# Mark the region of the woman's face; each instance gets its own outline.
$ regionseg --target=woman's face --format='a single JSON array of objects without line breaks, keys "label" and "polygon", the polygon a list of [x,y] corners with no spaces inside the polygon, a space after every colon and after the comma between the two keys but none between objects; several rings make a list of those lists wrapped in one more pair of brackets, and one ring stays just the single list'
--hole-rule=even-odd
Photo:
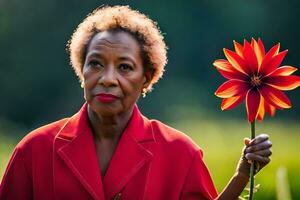
[{"label": "woman's face", "polygon": [[105,31],[96,34],[92,39],[89,44],[83,69],[84,85],[84,94],[87,102],[93,111],[103,116],[107,116],[129,112],[132,110],[133,106],[138,99],[143,88],[148,86],[148,80],[144,72],[143,61],[141,55],[141,50],[138,41],[130,34],[124,31]]}]

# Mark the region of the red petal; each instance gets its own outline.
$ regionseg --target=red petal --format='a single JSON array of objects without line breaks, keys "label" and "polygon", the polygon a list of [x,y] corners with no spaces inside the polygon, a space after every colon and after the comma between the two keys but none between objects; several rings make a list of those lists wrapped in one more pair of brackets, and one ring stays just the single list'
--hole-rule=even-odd
[{"label": "red petal", "polygon": [[248,77],[244,74],[238,71],[226,60],[225,60],[219,59],[221,60],[216,60],[213,64],[217,69],[225,78],[230,79],[235,79],[246,80],[247,78]]},{"label": "red petal", "polygon": [[288,76],[277,76],[265,77],[262,81],[269,85],[279,90],[292,90],[300,86],[300,78],[299,76],[292,75]]},{"label": "red petal", "polygon": [[297,68],[290,66],[283,66],[278,68],[268,75],[269,77],[272,76],[286,76],[290,75],[296,71],[297,71]]},{"label": "red petal", "polygon": [[257,58],[253,49],[249,43],[245,39],[244,41],[244,53],[243,51],[244,58],[248,66],[251,70],[252,72],[256,74],[258,71],[258,65]]},{"label": "red petal", "polygon": [[268,103],[266,102],[264,102],[265,110],[272,118],[275,114],[276,108]]},{"label": "red petal", "polygon": [[264,103],[265,105],[264,100],[262,96],[260,98],[260,102],[257,118],[260,122],[261,121],[264,119],[265,112],[265,108]]},{"label": "red petal", "polygon": [[255,120],[258,114],[258,111],[260,103],[260,98],[261,96],[259,92],[256,88],[252,88],[254,89],[249,90],[246,97],[246,108],[248,116],[248,121],[251,122]]},{"label": "red petal", "polygon": [[249,84],[246,82],[240,80],[234,79],[227,81],[220,86],[215,93],[215,95],[221,98],[229,98],[233,96],[240,95],[249,89]]},{"label": "red petal", "polygon": [[227,59],[232,65],[235,69],[247,75],[250,71],[248,67],[247,68],[247,64],[243,58],[242,58],[236,53],[230,50],[224,48],[224,53]]},{"label": "red petal", "polygon": [[239,43],[235,41],[233,41],[234,43],[235,52],[242,58],[244,58],[243,55],[243,46]]},{"label": "red petal", "polygon": [[284,50],[286,51],[281,52],[273,57],[270,61],[271,62],[267,63],[264,69],[265,70],[261,72],[262,74],[263,75],[267,75],[269,74],[278,68],[288,51],[289,50]]},{"label": "red petal", "polygon": [[257,58],[258,64],[258,66],[260,66],[264,57],[265,53],[264,46],[261,40],[259,38],[258,40],[258,44],[255,39],[252,38],[251,44],[252,42],[253,44],[253,48]]},{"label": "red petal", "polygon": [[228,98],[223,99],[221,106],[221,109],[224,110],[228,110],[232,109],[242,102],[244,100],[246,92],[243,95],[235,96]]},{"label": "red petal", "polygon": [[264,69],[268,67],[267,65],[270,61],[272,58],[273,57],[278,54],[280,46],[280,43],[278,43],[278,44],[272,47],[265,56],[262,61],[261,65],[259,69],[260,72],[264,72],[266,70]]},{"label": "red petal", "polygon": [[259,38],[258,40],[258,44],[260,51],[264,57],[265,53],[265,49],[261,39]]},{"label": "red petal", "polygon": [[272,87],[267,85],[263,85],[260,89],[260,91],[264,98],[266,102],[274,106],[279,109],[288,108],[292,107],[291,106],[291,103],[288,97],[281,91]]}]

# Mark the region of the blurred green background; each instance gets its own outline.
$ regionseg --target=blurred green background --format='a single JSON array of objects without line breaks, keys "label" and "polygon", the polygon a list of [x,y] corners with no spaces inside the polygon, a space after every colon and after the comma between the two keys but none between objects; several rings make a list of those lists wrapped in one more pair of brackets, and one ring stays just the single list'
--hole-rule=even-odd
[{"label": "blurred green background", "polygon": [[[220,192],[233,173],[243,145],[243,138],[250,135],[250,127],[246,120],[245,106],[241,104],[236,110],[221,112],[220,107],[221,99],[214,97],[214,92],[224,79],[211,64],[215,59],[224,58],[222,47],[233,49],[232,40],[243,42],[244,38],[248,39],[261,37],[267,50],[276,43],[280,41],[282,49],[290,49],[282,64],[299,67],[300,44],[299,39],[300,33],[299,0],[278,1],[239,0],[166,1],[148,0],[115,1],[75,0],[71,1],[57,0],[0,0],[0,156],[0,177],[2,177],[9,158],[16,143],[31,130],[45,124],[74,114],[83,104],[82,90],[70,66],[65,46],[73,31],[85,16],[95,8],[102,5],[128,5],[144,13],[157,22],[163,32],[169,49],[168,54],[169,61],[164,76],[147,97],[139,102],[140,108],[147,117],[158,119],[188,134],[204,149],[206,162]],[[257,182],[262,185],[257,194],[257,199],[276,199],[276,171],[279,166],[286,166],[293,199],[300,198],[300,174],[299,147],[298,142],[300,138],[300,90],[286,92],[293,104],[293,109],[276,112],[276,119],[268,119],[257,125],[258,134],[264,132],[270,134],[274,145],[272,161],[257,177]]]}]

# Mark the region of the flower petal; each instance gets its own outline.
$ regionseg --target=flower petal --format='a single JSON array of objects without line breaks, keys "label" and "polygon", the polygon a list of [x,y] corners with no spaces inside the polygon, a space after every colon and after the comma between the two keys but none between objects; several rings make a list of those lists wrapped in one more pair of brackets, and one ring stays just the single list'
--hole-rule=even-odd
[{"label": "flower petal", "polygon": [[264,69],[268,67],[267,65],[274,56],[278,54],[280,46],[280,43],[278,43],[278,44],[272,47],[267,53],[264,57],[262,61],[261,65],[259,69],[260,72],[264,72],[266,70]]},{"label": "flower petal", "polygon": [[266,102],[279,109],[288,108],[292,107],[291,106],[291,103],[288,97],[281,91],[268,85],[263,85],[260,89],[260,91],[264,98]]},{"label": "flower petal", "polygon": [[269,76],[286,76],[290,75],[296,71],[297,71],[297,68],[290,66],[283,66],[278,68],[268,75]]},{"label": "flower petal", "polygon": [[236,53],[232,51],[225,48],[224,49],[223,48],[224,52],[224,53],[227,59],[232,65],[235,69],[247,75],[248,75],[250,71],[244,59],[242,58]]},{"label": "flower petal", "polygon": [[254,51],[252,47],[247,40],[244,40],[244,50],[243,52],[244,58],[248,66],[252,72],[256,74],[258,71],[258,65],[257,58]]},{"label": "flower petal", "polygon": [[265,102],[263,97],[261,95],[260,100],[260,102],[258,111],[257,120],[262,121],[264,119],[265,111],[265,105],[264,107]]},{"label": "flower petal", "polygon": [[258,45],[261,52],[264,57],[265,54],[265,49],[262,41],[259,37],[258,39]]},{"label": "flower petal", "polygon": [[276,108],[265,101],[264,104],[265,110],[269,115],[269,116],[273,117],[275,114]]},{"label": "flower petal", "polygon": [[220,86],[215,93],[215,95],[221,98],[231,98],[229,97],[240,95],[249,89],[249,84],[243,81],[235,79],[233,79],[227,81]]},{"label": "flower petal", "polygon": [[255,120],[258,114],[258,111],[260,103],[261,96],[259,92],[256,88],[251,88],[253,89],[249,90],[246,96],[246,108],[248,116],[248,121],[251,122]]},{"label": "flower petal", "polygon": [[233,41],[234,43],[235,52],[242,58],[244,58],[243,55],[243,46],[239,43],[235,41]]},{"label": "flower petal", "polygon": [[221,74],[222,75],[226,78],[229,79],[235,79],[246,80],[247,78],[247,76],[239,71],[236,70],[227,60],[219,59],[220,60],[216,60],[213,64]]},{"label": "flower petal", "polygon": [[245,98],[246,94],[246,91],[245,93],[241,95],[235,96],[228,98],[223,99],[221,106],[221,109],[224,110],[228,110],[232,109],[242,102]]},{"label": "flower petal", "polygon": [[289,50],[284,50],[286,51],[281,52],[273,57],[270,61],[271,62],[267,63],[264,69],[265,70],[261,72],[262,74],[263,75],[267,75],[271,73],[278,68],[288,51]]},{"label": "flower petal", "polygon": [[265,51],[264,46],[260,38],[259,37],[258,42],[254,39],[252,38],[251,44],[253,44],[253,48],[257,58],[259,68],[265,55]]},{"label": "flower petal", "polygon": [[265,83],[279,90],[292,90],[300,86],[300,78],[299,76],[291,75],[289,76],[277,76],[265,77],[263,80]]}]

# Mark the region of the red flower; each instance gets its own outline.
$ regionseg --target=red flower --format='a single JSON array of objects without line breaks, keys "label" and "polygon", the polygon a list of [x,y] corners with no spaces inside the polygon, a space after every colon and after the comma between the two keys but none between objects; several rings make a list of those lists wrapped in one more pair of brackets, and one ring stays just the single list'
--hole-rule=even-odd
[{"label": "red flower", "polygon": [[279,52],[280,44],[274,46],[265,54],[264,45],[260,39],[256,40],[252,38],[251,45],[248,41],[244,40],[244,46],[234,41],[235,52],[224,48],[224,53],[227,59],[227,60],[220,59],[215,61],[213,64],[222,75],[228,80],[219,87],[215,93],[215,95],[223,99],[221,106],[222,111],[234,108],[246,98],[246,107],[249,123],[256,119],[263,120],[266,111],[270,116],[274,116],[276,108],[277,109],[291,108],[291,103],[289,99],[281,90],[291,90],[300,86],[300,76],[290,75],[297,70],[295,67],[289,66],[283,66],[279,67],[288,50]]}]

